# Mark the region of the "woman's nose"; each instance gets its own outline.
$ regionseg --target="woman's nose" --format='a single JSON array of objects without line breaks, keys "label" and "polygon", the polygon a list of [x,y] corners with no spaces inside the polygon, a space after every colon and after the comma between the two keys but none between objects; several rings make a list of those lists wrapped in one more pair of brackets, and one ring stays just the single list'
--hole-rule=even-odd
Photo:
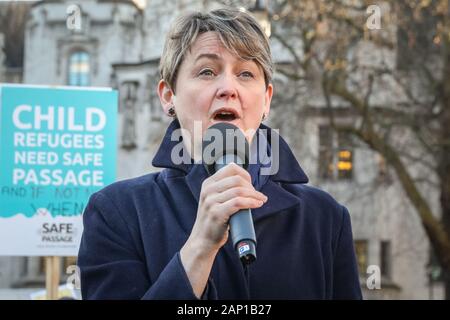
[{"label": "woman's nose", "polygon": [[237,94],[236,85],[234,81],[233,76],[225,75],[222,77],[222,81],[220,81],[219,86],[217,93],[217,98],[222,99],[227,98],[236,98]]}]

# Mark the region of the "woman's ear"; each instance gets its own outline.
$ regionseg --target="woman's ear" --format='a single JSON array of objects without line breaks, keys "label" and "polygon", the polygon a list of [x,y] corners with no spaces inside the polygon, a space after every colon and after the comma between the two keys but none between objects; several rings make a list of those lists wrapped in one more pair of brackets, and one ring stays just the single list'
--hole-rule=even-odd
[{"label": "woman's ear", "polygon": [[175,96],[172,90],[165,80],[160,80],[158,84],[157,91],[158,95],[160,99],[161,105],[165,114],[169,114],[169,109],[174,106],[174,98]]},{"label": "woman's ear", "polygon": [[269,114],[270,110],[271,103],[273,92],[273,85],[270,83],[269,83],[266,90],[265,95],[265,99],[264,110],[263,110],[266,117],[267,118]]}]

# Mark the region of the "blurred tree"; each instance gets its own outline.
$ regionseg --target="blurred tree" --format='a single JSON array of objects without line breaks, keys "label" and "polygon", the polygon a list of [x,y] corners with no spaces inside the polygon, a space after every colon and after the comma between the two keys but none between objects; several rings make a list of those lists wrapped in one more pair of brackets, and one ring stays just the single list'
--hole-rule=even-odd
[{"label": "blurred tree", "polygon": [[3,33],[5,38],[4,41],[5,43],[4,50],[6,57],[5,63],[7,67],[15,68],[18,67],[22,67],[23,63],[25,28],[29,10],[31,4],[26,2],[8,1],[9,2],[0,3],[0,33]]},{"label": "blurred tree", "polygon": [[[323,100],[332,127],[339,132],[350,133],[370,148],[383,156],[390,168],[395,172],[402,187],[418,215],[442,269],[446,288],[446,298],[450,300],[450,11],[449,0],[424,0],[378,1],[376,6],[371,6],[372,1],[358,0],[304,0],[274,0],[270,6],[269,11],[272,21],[272,37],[286,48],[292,57],[293,64],[277,70],[286,76],[300,88],[317,84],[319,95]],[[434,209],[421,183],[424,179],[436,187],[440,195],[440,210]],[[338,119],[341,110],[349,111],[353,118],[352,125],[344,124]],[[427,169],[425,177],[419,177],[416,170],[418,165]]]}]

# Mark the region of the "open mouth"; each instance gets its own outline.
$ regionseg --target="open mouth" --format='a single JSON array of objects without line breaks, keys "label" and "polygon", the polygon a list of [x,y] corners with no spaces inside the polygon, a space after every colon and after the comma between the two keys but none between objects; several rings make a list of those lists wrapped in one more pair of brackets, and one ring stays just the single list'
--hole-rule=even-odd
[{"label": "open mouth", "polygon": [[217,121],[232,121],[238,118],[238,113],[237,115],[236,111],[229,109],[220,109],[213,114],[213,119]]}]

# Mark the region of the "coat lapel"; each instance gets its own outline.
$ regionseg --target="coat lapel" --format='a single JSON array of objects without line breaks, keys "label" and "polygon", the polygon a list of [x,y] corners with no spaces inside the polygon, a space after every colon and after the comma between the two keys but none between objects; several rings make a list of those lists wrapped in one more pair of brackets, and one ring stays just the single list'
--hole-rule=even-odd
[{"label": "coat lapel", "polygon": [[[276,213],[280,213],[294,207],[298,206],[300,202],[299,198],[283,188],[282,184],[289,184],[308,183],[308,178],[298,163],[288,145],[282,137],[275,131],[265,125],[261,125],[259,129],[264,129],[269,143],[278,138],[278,145],[279,151],[273,150],[279,153],[279,162],[278,171],[272,174],[263,185],[259,188],[261,192],[268,196],[268,201],[260,208],[252,210],[253,216],[255,221],[269,216]],[[169,126],[161,144],[152,162],[152,166],[178,170],[185,174],[185,181],[198,204],[202,183],[208,177],[208,173],[203,165],[190,163],[174,164],[170,157],[172,148],[182,141],[172,141],[171,137],[174,130],[180,128],[179,122],[175,119]]]},{"label": "coat lapel", "polygon": [[172,135],[176,129],[180,129],[180,125],[177,119],[174,119],[171,123],[167,129],[162,141],[156,154],[152,161],[152,165],[155,167],[165,168],[169,168],[181,171],[185,173],[189,172],[191,166],[193,162],[191,158],[191,163],[184,163],[176,164],[172,161],[171,157],[171,153],[173,149],[180,143],[182,143],[182,139],[181,134],[179,140],[173,140]]},{"label": "coat lapel", "polygon": [[196,164],[192,166],[192,167],[188,174],[187,174],[185,178],[186,182],[192,193],[198,204],[199,200],[200,194],[203,181],[209,176],[203,164]]},{"label": "coat lapel", "polygon": [[300,203],[299,198],[287,191],[278,183],[274,181],[269,179],[267,183],[264,185],[260,191],[268,197],[268,201],[261,207],[256,209],[252,209],[253,219],[255,222],[259,220],[275,214],[286,212],[286,211],[299,205]]}]

